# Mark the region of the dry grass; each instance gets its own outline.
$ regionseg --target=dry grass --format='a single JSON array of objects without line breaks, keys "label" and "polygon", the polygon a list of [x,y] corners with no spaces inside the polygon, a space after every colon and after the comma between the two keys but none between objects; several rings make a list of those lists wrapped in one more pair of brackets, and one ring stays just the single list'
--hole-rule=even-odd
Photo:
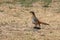
[{"label": "dry grass", "polygon": [[[60,5],[59,1],[55,1],[57,2],[53,1],[54,2],[49,5],[51,6],[47,8],[45,8],[40,5],[42,3],[39,2],[33,3],[33,7],[25,8],[26,7],[21,7],[21,5],[17,4],[9,4],[5,3],[1,4],[0,9],[0,40],[60,40],[60,11],[59,13],[56,11],[58,10],[60,6],[58,5]],[[31,11],[31,10],[35,12],[36,15],[39,20],[50,24],[50,26],[46,25],[41,25],[41,30],[39,30],[33,29],[33,25],[34,26],[31,21],[31,14],[28,12]],[[57,10],[56,9],[57,7]]]}]

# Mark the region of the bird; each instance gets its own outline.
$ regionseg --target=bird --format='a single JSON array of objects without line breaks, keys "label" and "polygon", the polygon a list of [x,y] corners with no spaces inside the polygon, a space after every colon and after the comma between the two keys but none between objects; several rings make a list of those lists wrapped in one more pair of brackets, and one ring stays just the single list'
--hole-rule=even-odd
[{"label": "bird", "polygon": [[48,25],[50,24],[43,22],[39,21],[37,17],[36,16],[34,11],[30,11],[30,12],[32,16],[32,22],[35,26],[34,25],[34,29],[41,29],[40,25],[41,27],[41,24]]}]

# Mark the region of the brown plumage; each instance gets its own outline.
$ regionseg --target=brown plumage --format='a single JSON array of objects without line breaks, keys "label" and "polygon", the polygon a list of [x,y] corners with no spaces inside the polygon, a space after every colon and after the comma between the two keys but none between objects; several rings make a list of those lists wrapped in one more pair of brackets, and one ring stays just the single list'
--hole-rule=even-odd
[{"label": "brown plumage", "polygon": [[40,29],[40,24],[49,25],[48,23],[40,22],[35,15],[36,14],[32,11],[29,12],[32,14],[32,23],[36,26],[33,28]]}]

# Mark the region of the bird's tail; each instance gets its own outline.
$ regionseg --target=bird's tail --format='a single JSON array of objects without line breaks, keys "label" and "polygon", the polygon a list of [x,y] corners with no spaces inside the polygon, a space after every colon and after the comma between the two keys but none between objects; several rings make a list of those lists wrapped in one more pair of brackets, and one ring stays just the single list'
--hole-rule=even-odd
[{"label": "bird's tail", "polygon": [[40,22],[40,24],[49,25],[48,23]]}]

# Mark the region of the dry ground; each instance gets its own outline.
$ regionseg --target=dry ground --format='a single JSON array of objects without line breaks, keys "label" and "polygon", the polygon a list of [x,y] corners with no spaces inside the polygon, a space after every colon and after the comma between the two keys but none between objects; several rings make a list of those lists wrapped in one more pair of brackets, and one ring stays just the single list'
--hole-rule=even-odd
[{"label": "dry ground", "polygon": [[[55,2],[57,1],[53,1],[50,5],[50,7],[46,8],[41,7],[40,2],[33,3],[33,7],[25,8],[26,7],[21,7],[21,5],[19,4],[17,4],[13,5],[15,4],[10,4],[4,3],[0,4],[0,40],[60,40],[60,12],[59,8],[60,6],[60,2],[59,1]],[[39,30],[33,29],[33,25],[31,21],[31,14],[28,12],[31,11],[31,10],[35,12],[36,15],[39,20],[50,24],[50,26],[46,25],[41,25],[41,29]]]}]

